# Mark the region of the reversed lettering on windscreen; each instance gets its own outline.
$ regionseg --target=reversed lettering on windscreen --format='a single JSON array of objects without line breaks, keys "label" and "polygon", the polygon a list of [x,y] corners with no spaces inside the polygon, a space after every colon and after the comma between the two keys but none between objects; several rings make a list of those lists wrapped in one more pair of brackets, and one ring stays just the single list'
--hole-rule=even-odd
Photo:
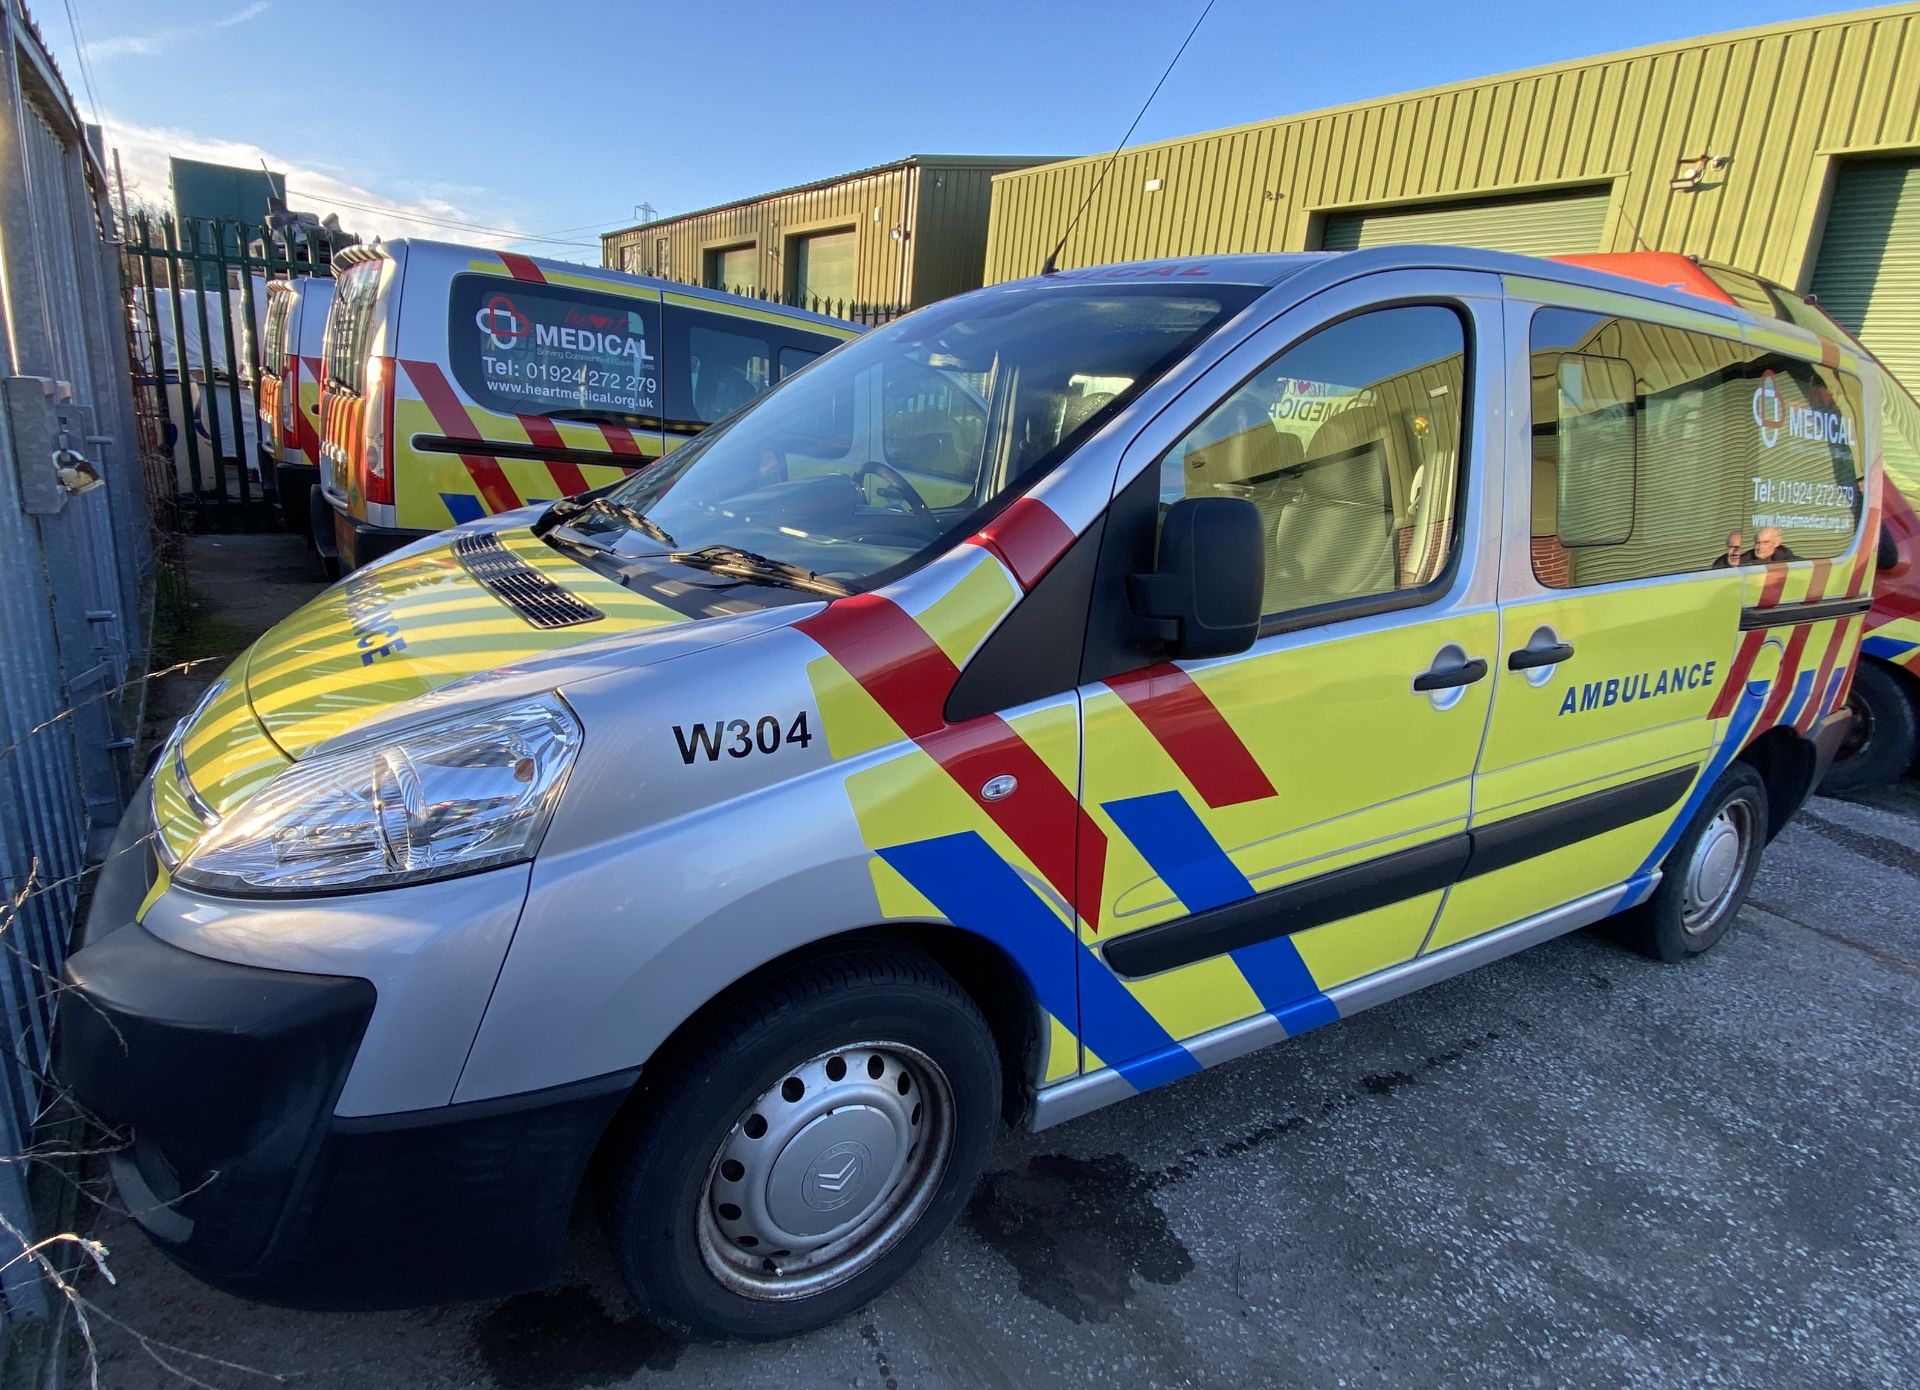
[{"label": "reversed lettering on windscreen", "polygon": [[512,292],[490,292],[480,302],[473,319],[487,391],[496,405],[523,414],[550,414],[562,407],[623,415],[652,416],[659,415],[659,386],[655,358],[649,347],[647,317],[642,311],[600,302],[585,303],[518,285]]},{"label": "reversed lettering on windscreen", "polygon": [[1562,716],[1587,712],[1712,687],[1717,661],[1707,661],[1585,682],[1565,690],[1558,713]]}]

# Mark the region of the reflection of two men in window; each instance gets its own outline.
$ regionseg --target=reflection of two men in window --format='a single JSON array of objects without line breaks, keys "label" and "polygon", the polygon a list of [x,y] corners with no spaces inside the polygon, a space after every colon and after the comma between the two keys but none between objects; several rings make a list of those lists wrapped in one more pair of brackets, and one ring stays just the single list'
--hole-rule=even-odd
[{"label": "reflection of two men in window", "polygon": [[1769,525],[1759,528],[1755,535],[1753,548],[1743,550],[1744,539],[1742,531],[1735,531],[1728,533],[1726,549],[1713,563],[1713,568],[1739,567],[1745,565],[1785,563],[1793,562],[1799,558],[1784,542],[1781,530],[1776,526]]}]

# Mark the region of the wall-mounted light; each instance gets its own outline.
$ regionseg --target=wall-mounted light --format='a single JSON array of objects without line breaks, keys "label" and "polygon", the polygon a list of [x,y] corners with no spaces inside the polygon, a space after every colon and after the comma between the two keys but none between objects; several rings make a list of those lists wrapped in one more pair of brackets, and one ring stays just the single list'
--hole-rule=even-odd
[{"label": "wall-mounted light", "polygon": [[1158,177],[1154,177],[1146,180],[1144,184],[1144,191],[1151,193],[1161,191],[1164,187],[1164,180]]},{"label": "wall-mounted light", "polygon": [[1703,187],[1711,187],[1705,181],[1709,172],[1724,169],[1730,162],[1730,156],[1704,153],[1698,156],[1683,158],[1679,161],[1675,175],[1669,182],[1670,189],[1677,191],[1697,191]]}]

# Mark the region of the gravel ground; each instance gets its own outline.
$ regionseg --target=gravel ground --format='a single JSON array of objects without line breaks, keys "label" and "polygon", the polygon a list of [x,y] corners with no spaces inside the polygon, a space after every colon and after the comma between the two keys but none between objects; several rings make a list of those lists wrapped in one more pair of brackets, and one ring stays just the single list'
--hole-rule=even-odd
[{"label": "gravel ground", "polygon": [[[1685,967],[1659,967],[1584,932],[1042,1135],[1007,1135],[968,1214],[901,1285],[863,1312],[802,1340],[765,1347],[690,1347],[631,1315],[588,1211],[577,1214],[572,1265],[553,1291],[403,1314],[317,1315],[257,1307],[211,1291],[173,1268],[123,1219],[102,1222],[119,1286],[89,1290],[111,1316],[152,1337],[320,1390],[385,1386],[565,1390],[620,1386],[1217,1385],[1256,1384],[1910,1386],[1920,1383],[1920,944],[1908,905],[1920,889],[1920,786],[1911,783],[1857,800],[1817,799],[1770,850],[1740,925],[1713,954]],[[131,1390],[180,1384],[123,1330],[100,1333],[101,1384]],[[259,1376],[160,1352],[216,1387],[271,1384]],[[218,538],[267,562],[287,548],[275,538]]]}]

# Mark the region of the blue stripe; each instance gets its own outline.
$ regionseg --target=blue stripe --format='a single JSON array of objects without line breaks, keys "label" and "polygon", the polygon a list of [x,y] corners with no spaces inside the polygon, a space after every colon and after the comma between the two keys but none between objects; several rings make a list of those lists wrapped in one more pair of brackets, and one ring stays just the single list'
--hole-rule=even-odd
[{"label": "blue stripe", "polygon": [[1863,654],[1890,661],[1896,661],[1913,652],[1918,644],[1887,636],[1877,634],[1866,637],[1860,647]]},{"label": "blue stripe", "polygon": [[448,493],[443,492],[439,495],[457,525],[480,519],[485,513],[481,500],[477,497],[467,494]]},{"label": "blue stripe", "polygon": [[[1182,793],[1170,791],[1103,803],[1103,809],[1191,913],[1252,897],[1255,890],[1212,835]],[[1290,1035],[1337,1018],[1337,1010],[1319,989],[1292,939],[1283,935],[1230,953],[1264,1008],[1281,1020]]]},{"label": "blue stripe", "polygon": [[1140,1091],[1200,1069],[1196,1060],[1180,1046],[1116,977],[1076,939],[1073,931],[975,831],[964,832],[880,849],[877,853],[952,922],[1002,945],[1026,974],[1044,1007],[1082,1037],[1087,1045]]},{"label": "blue stripe", "polygon": [[1780,726],[1791,727],[1800,715],[1811,692],[1816,672],[1811,669],[1802,672],[1796,680],[1793,693],[1779,721]]},{"label": "blue stripe", "polygon": [[1199,912],[1254,895],[1253,887],[1220,846],[1180,792],[1170,791],[1102,803],[1104,810],[1190,912]]}]

